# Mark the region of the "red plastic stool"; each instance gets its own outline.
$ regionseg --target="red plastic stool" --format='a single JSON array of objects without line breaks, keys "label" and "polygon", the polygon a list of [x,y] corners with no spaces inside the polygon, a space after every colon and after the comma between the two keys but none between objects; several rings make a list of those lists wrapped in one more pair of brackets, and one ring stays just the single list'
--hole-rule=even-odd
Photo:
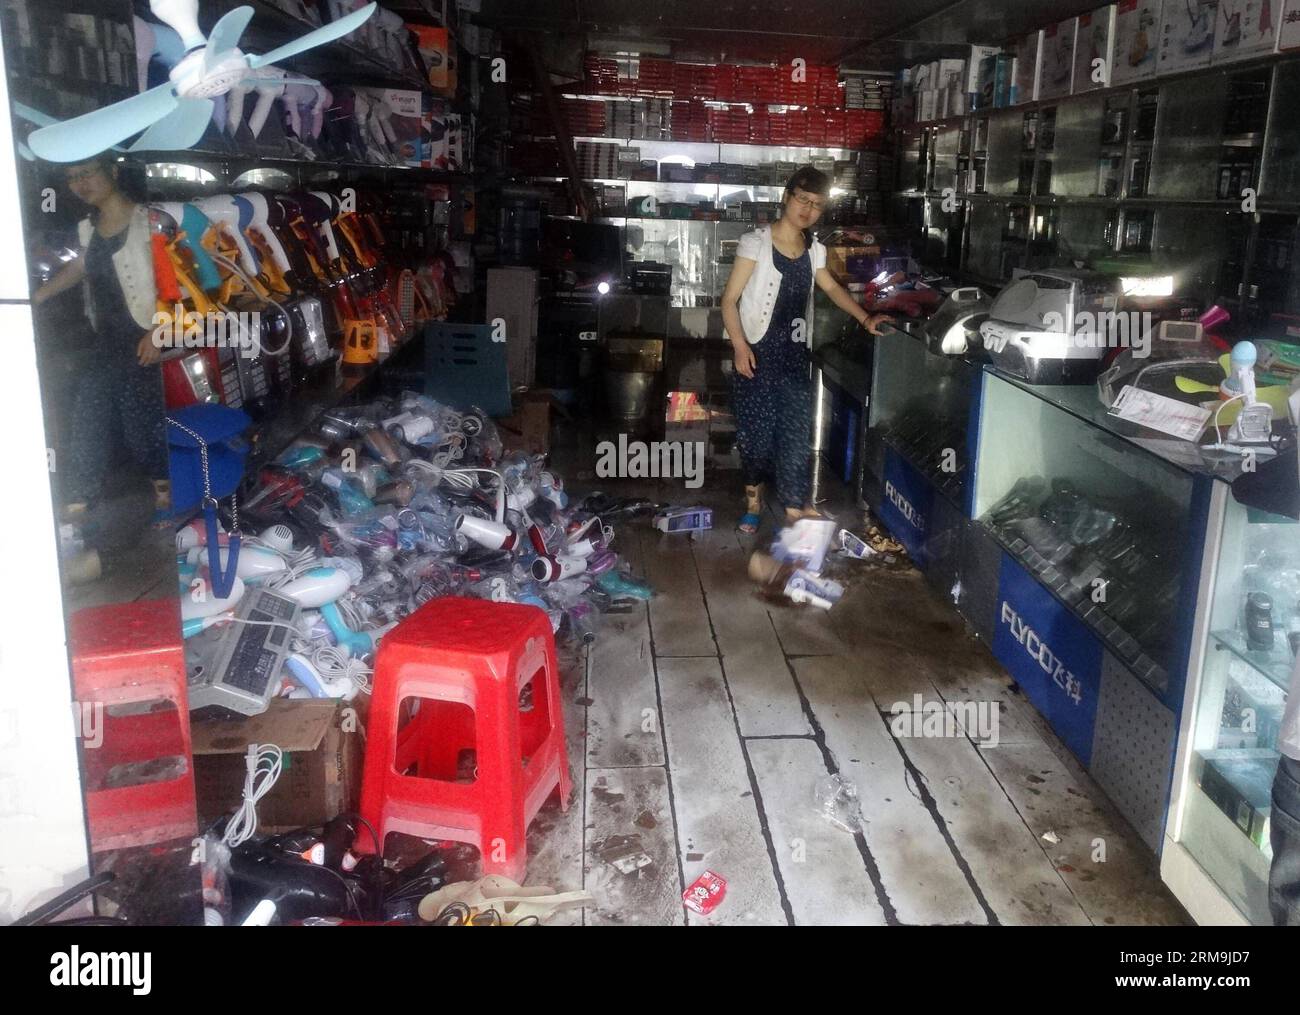
[{"label": "red plastic stool", "polygon": [[[68,627],[74,691],[79,707],[78,732],[83,762],[84,792],[92,852],[145,845],[197,834],[197,825],[186,673],[178,599],[173,598],[83,609],[72,614]],[[156,701],[170,702],[175,707],[132,712],[122,707]],[[113,785],[131,779],[136,785]]]},{"label": "red plastic stool", "polygon": [[[375,826],[381,846],[390,832],[473,843],[480,849],[484,874],[500,874],[522,883],[527,865],[526,828],[553,790],[559,789],[561,806],[567,810],[571,786],[553,632],[547,615],[537,607],[449,597],[430,601],[385,636],[377,654],[367,736],[360,814]],[[531,705],[521,702],[521,692],[532,683]],[[356,839],[361,849],[374,848],[365,834]]]}]

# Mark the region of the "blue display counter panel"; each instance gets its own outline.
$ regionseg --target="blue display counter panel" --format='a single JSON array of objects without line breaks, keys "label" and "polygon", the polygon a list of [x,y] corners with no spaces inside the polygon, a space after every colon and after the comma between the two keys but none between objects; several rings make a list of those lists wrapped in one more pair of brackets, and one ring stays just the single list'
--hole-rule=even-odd
[{"label": "blue display counter panel", "polygon": [[894,537],[903,545],[918,568],[924,570],[928,563],[927,543],[935,494],[933,485],[892,447],[886,447],[883,481],[883,493],[880,510],[881,519]]},{"label": "blue display counter panel", "polygon": [[1104,650],[1100,642],[1077,617],[1005,552],[999,574],[996,622],[992,651],[1020,686],[1028,698],[1085,766],[1091,765]]}]

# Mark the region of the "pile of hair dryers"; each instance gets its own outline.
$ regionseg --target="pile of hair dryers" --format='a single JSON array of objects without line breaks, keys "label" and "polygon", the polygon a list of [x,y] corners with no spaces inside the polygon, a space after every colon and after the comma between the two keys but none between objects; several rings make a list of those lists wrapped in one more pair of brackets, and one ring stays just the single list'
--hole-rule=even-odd
[{"label": "pile of hair dryers", "polygon": [[586,506],[601,507],[596,499],[571,504],[560,477],[545,468],[544,456],[504,452],[496,426],[478,410],[459,412],[419,394],[331,411],[259,474],[218,537],[218,571],[229,570],[235,528],[241,533],[233,563],[235,574],[228,597],[214,596],[208,533],[201,519],[178,530],[182,611],[187,639],[232,621],[247,590],[261,587],[288,597],[300,607],[283,670],[302,696],[349,698],[367,688],[376,644],[398,622],[433,597],[453,595],[535,605],[547,612],[555,632],[588,643],[594,639],[601,614],[650,597],[650,589],[627,572],[613,547],[614,529]]}]

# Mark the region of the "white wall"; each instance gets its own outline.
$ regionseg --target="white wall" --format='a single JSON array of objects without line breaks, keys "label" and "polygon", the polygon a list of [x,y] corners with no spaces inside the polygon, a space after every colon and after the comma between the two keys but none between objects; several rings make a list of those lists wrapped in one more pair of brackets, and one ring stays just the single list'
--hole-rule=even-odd
[{"label": "white wall", "polygon": [[[86,830],[77,758],[56,538],[30,306],[28,276],[11,137],[6,129],[0,135],[0,337],[4,361],[0,373],[0,402],[6,417],[0,498],[0,923],[6,923],[86,877],[88,866]],[[7,78],[0,48],[0,114],[9,117]]]}]

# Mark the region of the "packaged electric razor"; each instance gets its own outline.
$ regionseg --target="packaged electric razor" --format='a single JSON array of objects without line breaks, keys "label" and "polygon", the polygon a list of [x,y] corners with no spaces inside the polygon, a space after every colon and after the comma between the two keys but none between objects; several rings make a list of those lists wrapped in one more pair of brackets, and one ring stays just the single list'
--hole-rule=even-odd
[{"label": "packaged electric razor", "polygon": [[668,508],[656,514],[653,523],[655,528],[664,533],[684,533],[706,531],[713,528],[713,518],[711,509],[697,507],[693,508]]},{"label": "packaged electric razor", "polygon": [[841,529],[839,535],[840,548],[843,553],[858,560],[866,560],[878,555],[877,551],[855,534],[846,529]]}]

